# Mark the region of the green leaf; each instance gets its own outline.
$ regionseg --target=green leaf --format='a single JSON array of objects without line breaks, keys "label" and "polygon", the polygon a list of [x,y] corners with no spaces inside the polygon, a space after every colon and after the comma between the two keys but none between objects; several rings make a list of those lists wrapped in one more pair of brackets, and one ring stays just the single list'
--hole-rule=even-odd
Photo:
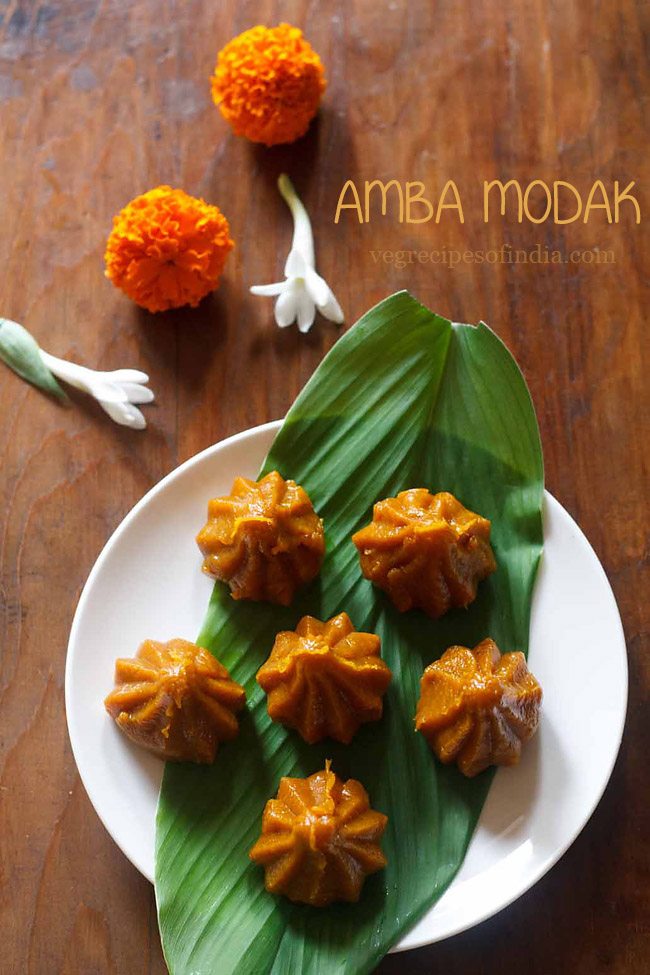
[{"label": "green leaf", "polygon": [[45,365],[41,358],[38,345],[30,333],[22,326],[16,322],[0,317],[0,358],[15,372],[21,377],[47,393],[63,400],[67,398],[65,393],[50,370]]},{"label": "green leaf", "polygon": [[[198,642],[212,650],[247,689],[248,703],[237,742],[223,747],[214,766],[167,765],[157,815],[156,889],[164,951],[172,975],[361,975],[370,971],[397,940],[441,896],[462,863],[491,781],[491,771],[468,781],[454,768],[440,766],[412,725],[423,668],[453,642],[472,646],[489,634],[504,650],[527,649],[531,595],[542,544],[543,467],[537,424],[526,384],[508,350],[486,326],[451,325],[402,291],[376,306],[336,343],[296,401],[276,438],[262,470],[276,469],[304,485],[326,525],[327,555],[320,578],[288,609],[231,600],[224,586],[216,585]],[[358,778],[368,790],[373,806],[390,817],[383,844],[388,867],[367,881],[359,904],[319,909],[296,906],[264,892],[263,872],[246,857],[259,832],[262,812],[283,775],[307,775],[321,769],[329,756],[338,775]],[[401,615],[362,577],[351,534],[370,519],[373,502],[413,485],[450,491],[469,507],[490,518],[498,571],[482,584],[475,604],[435,622],[418,612]],[[382,637],[382,653],[394,673],[381,722],[364,726],[349,747],[332,742],[309,747],[296,734],[270,722],[254,675],[270,651],[276,631],[294,626],[306,611],[324,619],[345,609],[358,629],[374,630]]]}]

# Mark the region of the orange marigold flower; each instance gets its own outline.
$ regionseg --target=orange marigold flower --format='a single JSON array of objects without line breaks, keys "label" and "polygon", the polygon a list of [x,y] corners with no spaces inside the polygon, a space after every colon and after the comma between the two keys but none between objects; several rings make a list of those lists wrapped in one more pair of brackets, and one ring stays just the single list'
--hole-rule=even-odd
[{"label": "orange marigold flower", "polygon": [[234,244],[230,237],[229,224],[219,208],[168,186],[160,186],[132,200],[114,219],[113,229],[108,239],[105,256],[106,276],[131,299],[152,313],[188,305],[195,307],[203,297],[216,288],[227,257]]},{"label": "orange marigold flower", "polygon": [[273,28],[256,26],[235,37],[220,51],[212,81],[213,100],[237,135],[243,135],[252,141],[272,145],[292,142],[304,134],[316,112],[326,85],[322,63],[318,55],[303,37],[302,31],[285,23]]}]

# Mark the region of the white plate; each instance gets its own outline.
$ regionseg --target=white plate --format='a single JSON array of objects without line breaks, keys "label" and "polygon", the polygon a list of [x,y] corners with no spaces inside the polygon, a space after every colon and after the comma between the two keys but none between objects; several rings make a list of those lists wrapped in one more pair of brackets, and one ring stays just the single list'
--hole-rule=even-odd
[{"label": "white plate", "polygon": [[[487,918],[511,903],[546,873],[579,834],[600,799],[612,771],[622,735],[627,699],[627,662],[623,632],[615,601],[602,567],[582,532],[560,504],[547,493],[545,499],[545,551],[534,595],[530,648],[530,666],[544,688],[543,716],[538,734],[525,749],[519,767],[498,772],[460,872],[438,903],[401,941],[399,949],[413,948],[448,937]],[[153,880],[155,813],[163,763],[129,743],[105,713],[102,700],[112,685],[115,657],[131,656],[143,639],[197,638],[213,584],[200,571],[194,535],[204,520],[207,498],[229,492],[234,475],[255,477],[280,422],[276,422],[248,430],[203,451],[163,479],[130,512],[108,542],[94,566],[79,601],[69,641],[65,689],[69,734],[80,775],[99,817],[123,852],[148,879]]]}]

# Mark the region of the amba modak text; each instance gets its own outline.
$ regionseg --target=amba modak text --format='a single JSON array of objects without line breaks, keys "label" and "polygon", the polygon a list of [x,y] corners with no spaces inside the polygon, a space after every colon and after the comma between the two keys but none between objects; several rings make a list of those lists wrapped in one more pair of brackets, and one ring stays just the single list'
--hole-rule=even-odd
[{"label": "amba modak text", "polygon": [[[569,224],[580,220],[586,224],[595,215],[604,215],[608,224],[619,223],[622,210],[634,215],[635,224],[641,222],[641,213],[638,201],[632,193],[635,180],[624,185],[616,179],[609,191],[602,180],[595,180],[585,195],[569,181],[558,180],[548,183],[538,178],[526,184],[514,179],[503,181],[496,179],[482,183],[483,221],[487,224],[493,216],[516,215],[517,222]],[[400,223],[419,224],[433,221],[438,225],[446,213],[463,224],[465,217],[461,195],[455,181],[448,180],[437,198],[428,198],[426,185],[422,181],[375,180],[364,181],[361,190],[352,179],[346,181],[339,194],[334,221],[337,225],[345,212],[362,223],[369,223],[378,211],[385,217],[389,207]]]}]

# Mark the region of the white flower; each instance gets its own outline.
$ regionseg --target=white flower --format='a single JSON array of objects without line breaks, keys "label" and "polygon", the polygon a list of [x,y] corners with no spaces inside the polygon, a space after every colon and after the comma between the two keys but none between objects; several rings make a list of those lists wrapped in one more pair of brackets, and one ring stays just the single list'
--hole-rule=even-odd
[{"label": "white flower", "polygon": [[148,374],[132,369],[122,369],[108,372],[94,370],[53,356],[39,348],[41,358],[46,367],[58,378],[94,397],[110,417],[119,424],[140,430],[146,428],[146,421],[142,413],[134,404],[151,403],[154,399],[154,393],[145,385],[149,380]]},{"label": "white flower", "polygon": [[344,318],[341,308],[331,289],[315,269],[313,234],[309,217],[290,180],[285,173],[278,178],[279,191],[290,209],[294,220],[294,232],[292,246],[285,265],[285,280],[277,283],[250,287],[251,294],[263,296],[277,296],[275,307],[275,318],[279,327],[286,327],[296,321],[301,332],[308,332],[314,321],[317,309],[325,318],[337,323],[343,322]]}]

